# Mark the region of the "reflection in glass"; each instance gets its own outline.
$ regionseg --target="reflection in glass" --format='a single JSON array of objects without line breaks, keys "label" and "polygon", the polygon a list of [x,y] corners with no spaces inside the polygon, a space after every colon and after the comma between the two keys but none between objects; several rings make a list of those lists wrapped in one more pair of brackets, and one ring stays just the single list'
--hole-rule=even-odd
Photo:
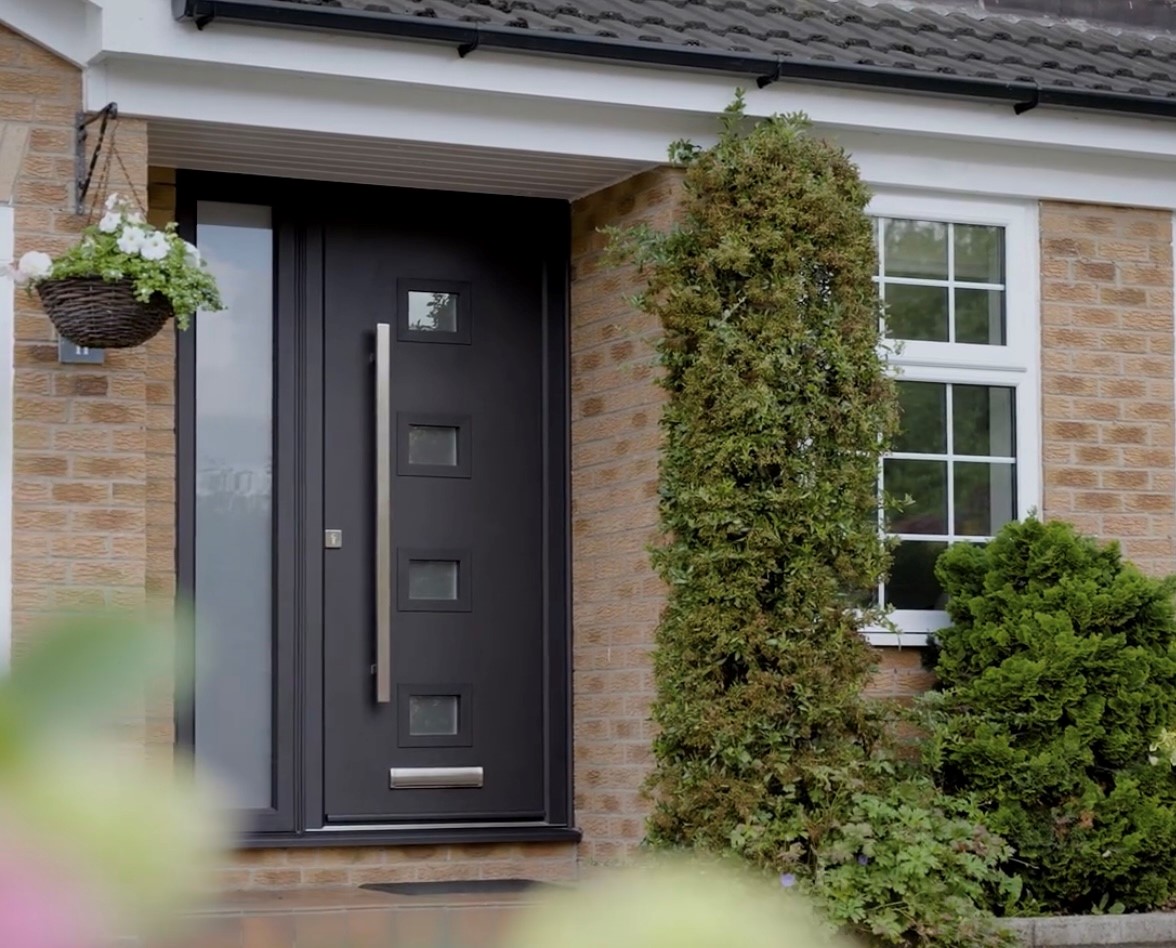
[{"label": "reflection in glass", "polygon": [[408,434],[408,453],[409,463],[417,465],[454,466],[458,465],[458,428],[450,426],[435,426],[410,424]]},{"label": "reflection in glass", "polygon": [[457,294],[440,292],[428,292],[408,291],[408,329],[412,331],[433,332],[457,332],[457,306],[458,300]]},{"label": "reflection in glass", "polygon": [[885,276],[944,280],[948,279],[948,257],[947,224],[937,222],[910,220],[886,220],[885,224],[884,257]]},{"label": "reflection in glass", "polygon": [[409,700],[409,735],[414,736],[445,736],[456,735],[459,730],[459,710],[460,700],[458,695],[410,695]]},{"label": "reflection in glass", "polygon": [[910,496],[912,503],[892,515],[890,526],[892,532],[900,534],[922,534],[947,535],[947,461],[925,461],[888,458],[884,462],[883,484],[887,493],[899,499]]},{"label": "reflection in glass", "polygon": [[1015,393],[1011,387],[962,385],[954,385],[953,390],[953,451],[958,455],[1013,457],[1015,453]]},{"label": "reflection in glass", "polygon": [[954,279],[958,282],[1004,283],[1004,231],[1002,227],[955,224],[953,228],[954,252]]},{"label": "reflection in glass", "polygon": [[934,573],[934,566],[939,556],[949,545],[945,542],[932,542],[903,540],[894,552],[890,575],[885,587],[885,602],[897,609],[928,610],[943,610],[946,604],[946,596]]},{"label": "reflection in glass", "polygon": [[962,343],[988,345],[1005,345],[1004,292],[999,290],[957,289],[955,293],[955,341]]},{"label": "reflection in glass", "polygon": [[954,466],[954,506],[955,534],[963,536],[978,536],[983,537],[995,535],[1003,526],[1014,519],[1016,502],[1015,493],[1015,464],[957,462]]},{"label": "reflection in glass", "polygon": [[199,772],[227,781],[241,808],[271,807],[272,733],[272,534],[273,242],[269,207],[200,202],[197,208],[197,243],[219,284],[227,310],[194,319],[196,338],[195,420],[196,488],[195,511],[195,748]]},{"label": "reflection in glass", "polygon": [[946,287],[911,285],[887,283],[884,290],[885,294],[887,336],[896,339],[945,342],[949,340],[949,312],[948,291]]},{"label": "reflection in glass", "polygon": [[457,561],[447,560],[410,560],[408,570],[408,595],[411,600],[458,600],[459,565]]},{"label": "reflection in glass", "polygon": [[947,450],[947,438],[946,385],[941,383],[915,382],[902,381],[897,384],[899,400],[901,429],[895,440],[893,451],[900,453],[942,454]]}]

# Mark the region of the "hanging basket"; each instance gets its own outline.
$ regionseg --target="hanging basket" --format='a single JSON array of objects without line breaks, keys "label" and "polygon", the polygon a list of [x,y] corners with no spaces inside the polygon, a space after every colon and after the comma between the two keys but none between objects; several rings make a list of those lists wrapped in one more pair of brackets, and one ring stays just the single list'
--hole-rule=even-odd
[{"label": "hanging basket", "polygon": [[45,311],[62,337],[77,345],[91,348],[112,349],[136,347],[143,344],[160,332],[168,319],[175,316],[170,302],[160,294],[154,294],[146,303],[136,299],[131,280],[107,282],[98,277],[71,277],[41,281],[35,286]]}]

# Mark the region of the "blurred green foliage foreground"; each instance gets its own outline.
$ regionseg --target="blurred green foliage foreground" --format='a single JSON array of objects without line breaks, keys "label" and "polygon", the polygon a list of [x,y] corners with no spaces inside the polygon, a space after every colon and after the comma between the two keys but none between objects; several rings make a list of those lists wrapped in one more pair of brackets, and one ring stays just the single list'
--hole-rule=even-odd
[{"label": "blurred green foliage foreground", "polygon": [[143,748],[142,729],[148,690],[191,678],[177,673],[172,657],[174,617],[158,622],[112,615],[65,618],[28,637],[32,645],[15,656],[12,672],[0,678],[0,946],[7,948],[92,948],[117,935],[148,934],[162,929],[200,890],[231,832],[205,783],[189,779],[187,761],[167,754],[151,761]]}]

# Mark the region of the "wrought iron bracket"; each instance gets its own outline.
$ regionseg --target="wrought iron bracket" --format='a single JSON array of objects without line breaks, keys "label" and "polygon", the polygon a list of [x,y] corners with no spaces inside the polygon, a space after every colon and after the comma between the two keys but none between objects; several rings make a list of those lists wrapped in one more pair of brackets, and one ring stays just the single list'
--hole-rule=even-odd
[{"label": "wrought iron bracket", "polygon": [[[76,213],[80,214],[84,213],[86,196],[92,183],[94,173],[104,142],[109,121],[118,117],[118,108],[116,102],[110,102],[100,110],[91,114],[80,111],[77,115],[75,130],[75,195]],[[88,127],[96,121],[100,121],[97,142],[87,162],[87,149]]]}]

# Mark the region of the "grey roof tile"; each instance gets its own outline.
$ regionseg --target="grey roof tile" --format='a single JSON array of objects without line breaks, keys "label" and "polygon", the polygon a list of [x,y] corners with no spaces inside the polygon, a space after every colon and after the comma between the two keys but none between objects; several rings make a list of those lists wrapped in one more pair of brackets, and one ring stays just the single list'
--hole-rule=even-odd
[{"label": "grey roof tile", "polygon": [[610,38],[662,46],[686,46],[719,52],[748,52],[790,60],[894,68],[962,78],[1039,83],[1040,87],[1107,92],[1176,100],[1176,34],[1045,17],[986,11],[946,0],[640,0],[284,0],[290,2],[551,33]]}]

